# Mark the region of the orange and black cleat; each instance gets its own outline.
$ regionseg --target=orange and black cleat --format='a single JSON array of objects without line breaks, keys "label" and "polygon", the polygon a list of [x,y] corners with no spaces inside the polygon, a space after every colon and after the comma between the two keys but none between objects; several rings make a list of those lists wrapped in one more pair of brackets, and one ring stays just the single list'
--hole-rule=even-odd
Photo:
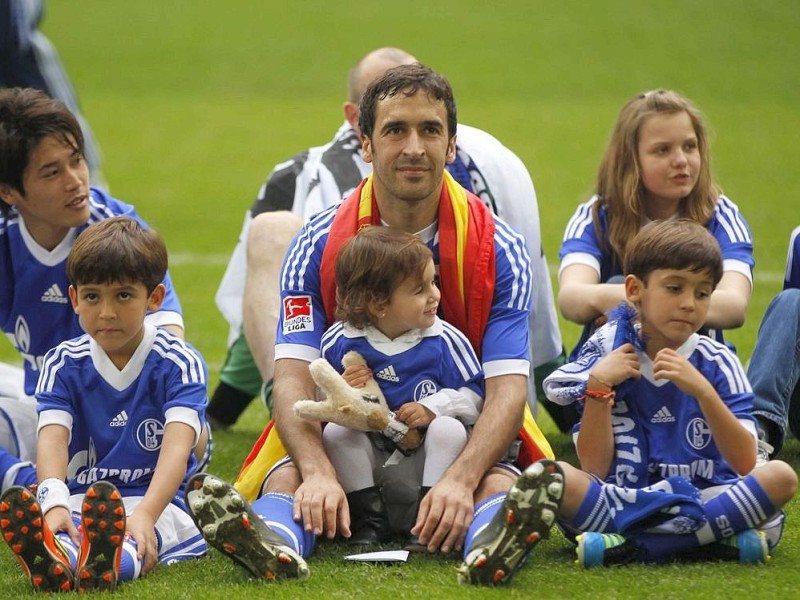
[{"label": "orange and black cleat", "polygon": [[77,588],[79,592],[95,590],[114,591],[119,578],[122,550],[126,527],[126,514],[121,494],[114,485],[106,481],[98,481],[91,485],[86,492],[82,506],[82,538],[76,573]]},{"label": "orange and black cleat", "polygon": [[15,486],[8,489],[0,499],[0,527],[3,537],[27,575],[35,590],[43,592],[52,592],[71,591],[74,587],[74,580],[67,553],[59,541],[54,535],[44,519],[34,493],[23,487]]}]

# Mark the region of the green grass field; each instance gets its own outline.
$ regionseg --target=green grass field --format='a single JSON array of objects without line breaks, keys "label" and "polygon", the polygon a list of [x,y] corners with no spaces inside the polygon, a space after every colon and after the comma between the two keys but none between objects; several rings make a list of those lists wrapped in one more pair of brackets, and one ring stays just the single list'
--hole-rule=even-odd
[{"label": "green grass field", "polygon": [[[537,188],[545,249],[555,273],[559,243],[568,217],[591,192],[595,170],[619,108],[634,93],[658,87],[675,88],[703,108],[711,125],[713,167],[719,183],[748,219],[755,238],[755,288],[746,325],[730,335],[744,361],[749,357],[765,305],[781,286],[789,232],[800,221],[795,211],[800,193],[800,154],[795,137],[800,129],[800,41],[800,5],[794,0],[755,2],[728,0],[653,2],[636,1],[447,0],[425,3],[364,2],[209,0],[50,0],[43,29],[59,49],[105,154],[105,173],[114,196],[131,203],[165,238],[171,251],[171,272],[183,302],[188,338],[207,358],[212,389],[225,353],[227,327],[212,299],[238,235],[243,215],[272,166],[300,149],[327,141],[341,122],[346,72],[357,58],[379,45],[401,46],[449,77],[457,97],[460,121],[488,130],[519,154],[531,171]],[[120,590],[120,597],[229,598],[403,597],[716,598],[726,595],[797,597],[800,557],[800,500],[788,504],[789,526],[769,565],[708,564],[581,571],[575,566],[569,545],[559,532],[538,547],[529,565],[505,590],[460,589],[455,582],[456,561],[416,556],[406,565],[393,567],[344,564],[344,547],[322,543],[310,560],[311,580],[273,585],[245,581],[244,572],[212,550],[208,559],[165,568]],[[218,433],[212,472],[231,480],[266,419],[265,410],[254,404],[233,431]],[[0,551],[0,598],[29,594],[29,586],[5,545]],[[543,426],[561,458],[572,459],[571,442],[542,417]],[[800,443],[791,439],[782,456],[797,468],[800,463]],[[563,321],[564,342],[569,348],[578,337],[578,326]],[[0,343],[0,360],[16,360],[10,345]]]}]

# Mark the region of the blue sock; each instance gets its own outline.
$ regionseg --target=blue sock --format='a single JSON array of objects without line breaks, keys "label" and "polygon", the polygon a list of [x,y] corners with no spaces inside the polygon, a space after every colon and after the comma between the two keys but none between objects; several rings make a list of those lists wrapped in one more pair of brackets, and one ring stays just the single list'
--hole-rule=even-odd
[{"label": "blue sock", "polygon": [[292,511],[293,497],[285,494],[270,492],[261,497],[252,504],[252,508],[272,530],[278,534],[286,541],[287,545],[304,558],[308,557],[313,549],[316,537],[312,532],[305,532],[302,523],[296,522],[293,518]]},{"label": "blue sock", "polygon": [[608,530],[611,517],[605,498],[602,493],[604,485],[594,480],[589,483],[589,488],[575,516],[569,524],[581,531],[598,531],[603,532]]},{"label": "blue sock", "polygon": [[776,510],[771,501],[753,476],[748,476],[702,505],[706,516],[706,523],[696,532],[680,535],[644,533],[634,536],[635,543],[644,551],[644,560],[648,562],[664,562],[672,559],[683,551],[712,543],[746,530],[756,528],[767,520]]},{"label": "blue sock", "polygon": [[[69,559],[70,567],[71,571],[74,573],[76,569],[79,550],[67,533],[63,532],[59,532],[54,535],[61,543]],[[80,522],[73,517],[73,522],[76,522],[76,526]]]},{"label": "blue sock", "polygon": [[707,524],[700,530],[696,534],[699,544],[706,544],[735,534],[748,529],[753,529],[764,523],[776,512],[776,508],[756,479],[753,475],[748,475],[726,490],[705,503],[704,507],[707,517]]},{"label": "blue sock", "polygon": [[120,563],[119,581],[132,581],[140,576],[143,563],[137,558],[138,546],[135,540],[131,537],[126,536],[123,545],[123,550]]},{"label": "blue sock", "polygon": [[0,493],[12,486],[17,485],[26,487],[37,482],[37,477],[35,468],[33,464],[29,462],[22,461],[4,448],[0,447]]},{"label": "blue sock", "polygon": [[485,528],[500,509],[507,495],[504,491],[484,499],[475,508],[473,520],[468,529],[463,550],[463,557],[465,558],[476,536]]}]

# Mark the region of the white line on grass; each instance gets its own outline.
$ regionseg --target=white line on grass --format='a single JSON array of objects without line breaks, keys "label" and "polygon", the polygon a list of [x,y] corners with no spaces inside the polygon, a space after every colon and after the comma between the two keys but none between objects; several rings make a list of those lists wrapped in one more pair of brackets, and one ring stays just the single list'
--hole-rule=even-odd
[{"label": "white line on grass", "polygon": [[[227,266],[231,254],[215,253],[177,252],[170,254],[170,264],[176,266]],[[779,283],[784,281],[784,271],[761,271],[756,269],[754,276],[755,282],[772,283]],[[558,272],[558,264],[554,263],[549,263],[549,270],[554,274]]]}]

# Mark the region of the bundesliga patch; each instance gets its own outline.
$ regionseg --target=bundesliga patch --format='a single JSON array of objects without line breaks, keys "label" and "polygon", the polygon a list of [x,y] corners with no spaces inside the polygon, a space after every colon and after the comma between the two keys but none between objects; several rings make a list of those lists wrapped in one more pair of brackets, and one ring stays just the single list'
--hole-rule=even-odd
[{"label": "bundesliga patch", "polygon": [[311,296],[305,295],[303,296],[294,296],[288,297],[283,300],[283,334],[285,335],[296,332],[313,330],[313,308]]}]

